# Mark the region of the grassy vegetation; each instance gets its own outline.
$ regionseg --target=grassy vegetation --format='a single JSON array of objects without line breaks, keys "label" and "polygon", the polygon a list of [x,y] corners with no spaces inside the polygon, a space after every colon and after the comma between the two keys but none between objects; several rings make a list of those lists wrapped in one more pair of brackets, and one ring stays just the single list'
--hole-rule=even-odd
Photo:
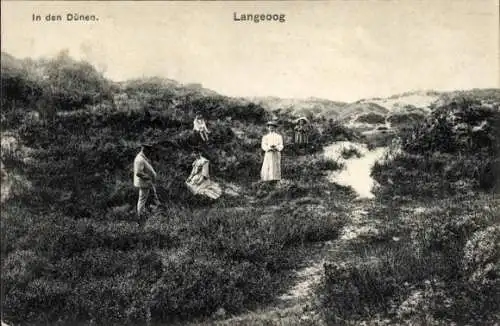
[{"label": "grassy vegetation", "polygon": [[360,123],[377,124],[385,124],[386,120],[385,116],[377,113],[370,112],[358,116],[356,120],[356,122]]},{"label": "grassy vegetation", "polygon": [[[258,182],[262,156],[260,141],[269,113],[258,104],[223,96],[195,85],[185,86],[171,80],[152,78],[116,84],[106,80],[92,67],[62,55],[52,60],[18,62],[2,53],[2,107],[9,108],[1,116],[2,137],[8,133],[15,139],[11,146],[1,146],[2,182],[9,181],[9,193],[2,205],[1,222],[2,288],[2,319],[17,324],[92,324],[109,325],[170,323],[208,317],[220,310],[233,314],[267,304],[289,288],[294,271],[306,258],[305,248],[312,243],[336,238],[353,213],[349,208],[355,196],[349,189],[325,182],[326,172],[342,168],[341,164],[319,155],[324,146],[336,140],[364,141],[371,147],[388,144],[391,132],[372,134],[369,139],[331,120],[311,118],[312,129],[307,150],[290,146],[292,119],[286,112],[276,112],[286,144],[283,154],[283,181],[275,185]],[[377,236],[361,238],[354,243],[350,257],[326,264],[321,291],[323,318],[328,324],[359,324],[363,321],[398,324],[491,324],[498,317],[499,262],[498,189],[499,111],[479,104],[474,97],[450,108],[451,103],[435,108],[431,115],[408,130],[400,131],[403,151],[392,160],[376,164],[372,174],[379,184],[369,217],[380,222]],[[143,228],[136,225],[134,207],[138,195],[132,184],[132,163],[141,141],[155,142],[161,147],[153,161],[159,175],[158,192],[164,207],[154,210]],[[225,188],[232,187],[234,193],[215,202],[192,195],[184,185],[193,161],[192,148],[202,145],[210,155],[212,177]],[[211,135],[206,145],[191,131],[194,114],[199,111],[205,115]],[[497,98],[497,93],[489,90],[479,94]],[[344,156],[358,155],[348,149]]]},{"label": "grassy vegetation", "polygon": [[322,290],[325,317],[331,324],[354,323],[368,320],[377,321],[390,320],[390,324],[424,324],[437,325],[450,323],[492,325],[498,317],[499,306],[498,297],[498,261],[500,229],[494,224],[498,222],[496,213],[500,207],[500,202],[492,196],[484,195],[474,198],[451,198],[446,201],[414,202],[404,207],[388,207],[375,213],[383,222],[384,228],[379,230],[382,235],[376,242],[364,241],[353,244],[351,260],[341,263],[333,261],[325,266],[325,278]]},{"label": "grassy vegetation", "polygon": [[[289,285],[294,268],[305,258],[300,248],[310,243],[336,238],[346,219],[339,197],[346,201],[353,196],[344,187],[332,188],[322,178],[327,170],[339,169],[340,165],[317,154],[324,144],[339,136],[350,137],[348,129],[321,121],[312,121],[318,127],[311,137],[312,144],[305,154],[287,146],[283,154],[283,182],[275,186],[258,182],[262,157],[260,142],[267,114],[261,107],[163,80],[152,79],[111,86],[111,97],[119,93],[125,100],[113,105],[108,102],[72,102],[71,109],[58,107],[54,115],[31,119],[25,113],[35,108],[43,109],[42,100],[51,98],[51,94],[42,92],[28,102],[19,102],[25,88],[2,99],[9,102],[10,113],[2,117],[2,128],[16,137],[15,151],[2,147],[1,157],[7,178],[21,178],[30,182],[13,185],[6,201],[2,203],[2,319],[15,324],[72,324],[79,322],[107,325],[142,324],[149,322],[167,323],[210,315],[222,308],[230,314],[270,302]],[[132,183],[132,163],[142,141],[153,141],[160,146],[153,163],[158,172],[158,193],[165,207],[155,210],[143,229],[136,224],[134,207],[138,194]],[[192,195],[183,184],[191,169],[193,146],[204,145],[211,161],[211,176],[225,187],[235,184],[236,196],[226,196],[215,202]],[[209,143],[205,146],[191,130],[195,110],[204,112],[211,132]],[[9,74],[15,72],[16,80],[24,81],[32,77],[27,70],[1,70],[5,87],[16,88],[16,84]],[[74,92],[85,92],[85,79]],[[73,97],[69,88],[60,96]],[[284,134],[287,130],[286,117],[282,117]],[[68,63],[68,58],[55,58]]]},{"label": "grassy vegetation", "polygon": [[393,128],[405,127],[406,126],[415,124],[424,120],[426,118],[423,114],[415,112],[409,112],[405,113],[398,113],[392,114],[387,117],[387,122],[389,122]]},{"label": "grassy vegetation", "polygon": [[[256,198],[252,206],[228,199],[215,203],[205,203],[184,197],[179,194],[171,208],[156,212],[142,230],[135,224],[133,210],[129,203],[135,203],[135,193],[124,179],[115,179],[113,184],[101,185],[101,194],[94,189],[80,192],[82,198],[76,204],[73,199],[63,199],[60,188],[38,185],[30,191],[9,200],[2,214],[2,255],[6,258],[3,265],[4,295],[4,311],[6,320],[14,322],[50,322],[61,319],[67,322],[92,320],[100,324],[119,324],[152,321],[164,322],[210,314],[221,308],[230,313],[268,302],[278,293],[286,289],[291,271],[303,258],[294,253],[295,249],[310,242],[334,239],[345,221],[344,213],[331,201],[314,199],[322,190],[307,180],[286,181],[275,189],[266,189],[267,185],[258,183],[242,192]],[[333,166],[312,160],[311,166],[329,168]],[[344,190],[340,188],[331,195],[344,196]],[[83,203],[94,195],[92,205]],[[60,184],[66,179],[60,177]]]},{"label": "grassy vegetation", "polygon": [[479,325],[494,325],[500,316],[500,247],[500,230],[498,226],[500,206],[498,195],[499,173],[493,166],[498,164],[499,136],[498,131],[500,112],[473,100],[463,100],[457,105],[451,104],[436,108],[427,119],[410,130],[401,132],[403,151],[390,161],[380,162],[374,166],[372,174],[379,184],[375,192],[377,196],[375,205],[368,213],[369,219],[377,222],[378,236],[371,239],[364,238],[353,242],[351,259],[340,261],[335,260],[325,265],[325,276],[319,292],[321,299],[321,310],[327,324],[430,325],[470,324]]}]

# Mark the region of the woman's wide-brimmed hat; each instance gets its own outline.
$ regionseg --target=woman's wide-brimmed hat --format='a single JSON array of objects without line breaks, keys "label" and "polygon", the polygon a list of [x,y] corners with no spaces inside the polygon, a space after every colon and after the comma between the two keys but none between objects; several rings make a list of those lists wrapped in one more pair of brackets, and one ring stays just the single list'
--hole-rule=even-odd
[{"label": "woman's wide-brimmed hat", "polygon": [[279,124],[275,121],[268,121],[267,124],[269,126],[273,126],[277,127],[278,125]]},{"label": "woman's wide-brimmed hat", "polygon": [[150,149],[155,147],[155,144],[148,142],[143,142],[145,143],[141,143],[141,147],[148,148]]},{"label": "woman's wide-brimmed hat", "polygon": [[296,121],[297,123],[301,121],[301,120],[307,123],[310,121],[305,117],[303,116],[301,117],[299,117]]}]

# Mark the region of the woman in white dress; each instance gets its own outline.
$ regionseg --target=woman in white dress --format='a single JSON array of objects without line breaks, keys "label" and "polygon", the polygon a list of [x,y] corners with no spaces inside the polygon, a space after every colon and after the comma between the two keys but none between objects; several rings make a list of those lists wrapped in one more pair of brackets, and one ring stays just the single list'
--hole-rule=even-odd
[{"label": "woman in white dress", "polygon": [[265,152],[264,157],[263,163],[261,171],[261,181],[277,181],[281,180],[281,152],[283,149],[283,140],[281,135],[276,132],[277,124],[274,122],[268,122],[268,133],[262,138],[261,149]]},{"label": "woman in white dress", "polygon": [[192,171],[186,182],[187,187],[193,194],[206,196],[213,199],[217,199],[221,196],[222,192],[221,187],[217,183],[210,180],[209,171],[209,160],[203,156],[200,150],[196,150],[195,154],[197,158],[193,163]]}]

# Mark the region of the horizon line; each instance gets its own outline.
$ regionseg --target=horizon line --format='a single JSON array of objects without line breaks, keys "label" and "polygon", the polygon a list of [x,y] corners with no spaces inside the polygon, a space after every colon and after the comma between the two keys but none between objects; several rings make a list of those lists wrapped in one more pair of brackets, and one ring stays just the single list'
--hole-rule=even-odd
[{"label": "horizon line", "polygon": [[[274,98],[284,100],[325,100],[333,102],[350,104],[365,100],[384,99],[388,99],[392,97],[398,97],[422,93],[434,92],[442,94],[442,93],[463,92],[475,90],[481,90],[496,89],[500,90],[500,86],[494,87],[476,87],[465,89],[440,89],[426,88],[414,89],[389,95],[380,95],[365,97],[357,97],[357,100],[352,100],[348,101],[342,100],[336,100],[329,97],[313,95],[302,97],[295,97],[274,95],[270,94],[254,95],[232,95],[216,89],[207,87],[203,82],[196,81],[184,82],[164,76],[158,75],[143,75],[120,80],[114,79],[109,76],[105,76],[105,71],[100,70],[95,64],[83,58],[78,59],[68,53],[67,55],[70,59],[75,61],[89,64],[108,81],[119,84],[138,80],[152,79],[157,78],[157,79],[173,81],[181,86],[198,85],[200,89],[203,89],[217,93],[219,95],[232,98],[253,99]],[[5,54],[17,60],[24,60],[28,59],[35,60],[49,60],[57,58],[57,54],[50,56],[40,56],[36,57],[28,56],[20,58],[11,54],[6,51],[2,50],[0,54]],[[59,53],[63,52],[67,49],[61,49]],[[196,2],[201,0],[192,0]],[[134,2],[138,0],[130,0]],[[62,1],[69,1],[67,0],[59,0]]]}]

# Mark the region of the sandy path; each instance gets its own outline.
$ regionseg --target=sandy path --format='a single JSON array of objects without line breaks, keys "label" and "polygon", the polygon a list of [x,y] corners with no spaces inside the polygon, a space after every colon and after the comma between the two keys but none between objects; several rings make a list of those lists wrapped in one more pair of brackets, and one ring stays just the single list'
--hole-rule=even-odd
[{"label": "sandy path", "polygon": [[[375,181],[370,176],[371,169],[374,163],[383,157],[386,151],[386,148],[380,148],[370,151],[368,149],[365,145],[346,141],[344,142],[338,142],[324,148],[324,155],[329,158],[345,164],[345,168],[340,171],[334,171],[329,175],[329,180],[338,184],[346,186],[351,186],[356,192],[360,198],[372,198],[374,197],[371,191]],[[354,157],[345,160],[341,155],[343,148],[355,148],[362,156],[358,158]]]},{"label": "sandy path", "polygon": [[[385,147],[370,152],[365,146],[356,143],[344,142],[339,142],[325,148],[324,155],[329,158],[338,160],[345,164],[345,168],[339,172],[333,172],[327,177],[333,182],[352,187],[358,194],[358,199],[350,203],[348,208],[350,221],[345,226],[338,239],[315,244],[311,249],[309,261],[305,263],[304,267],[295,271],[295,283],[288,292],[280,296],[274,304],[264,308],[226,319],[222,315],[220,320],[195,325],[280,325],[325,325],[320,316],[314,309],[316,302],[315,289],[319,286],[324,270],[324,263],[334,257],[337,261],[350,260],[350,244],[359,237],[377,233],[377,221],[367,217],[369,209],[373,203],[370,199],[374,197],[371,191],[374,182],[370,176],[371,168],[376,160],[380,159],[385,152]],[[363,155],[359,158],[355,157],[346,160],[341,157],[342,148],[353,146]]]},{"label": "sandy path", "polygon": [[259,326],[264,325],[326,325],[321,316],[314,308],[317,304],[315,290],[320,284],[324,269],[324,262],[331,261],[332,257],[337,261],[349,261],[351,256],[351,243],[359,237],[373,233],[376,229],[376,222],[368,219],[367,208],[372,202],[368,199],[354,201],[348,209],[352,212],[350,221],[342,231],[341,235],[338,239],[315,244],[311,249],[310,259],[305,263],[304,267],[295,271],[295,284],[285,293],[277,298],[276,302],[266,307],[226,319],[223,317],[219,320],[213,320],[209,322],[195,323],[191,325],[218,325],[222,326],[237,325]]}]

